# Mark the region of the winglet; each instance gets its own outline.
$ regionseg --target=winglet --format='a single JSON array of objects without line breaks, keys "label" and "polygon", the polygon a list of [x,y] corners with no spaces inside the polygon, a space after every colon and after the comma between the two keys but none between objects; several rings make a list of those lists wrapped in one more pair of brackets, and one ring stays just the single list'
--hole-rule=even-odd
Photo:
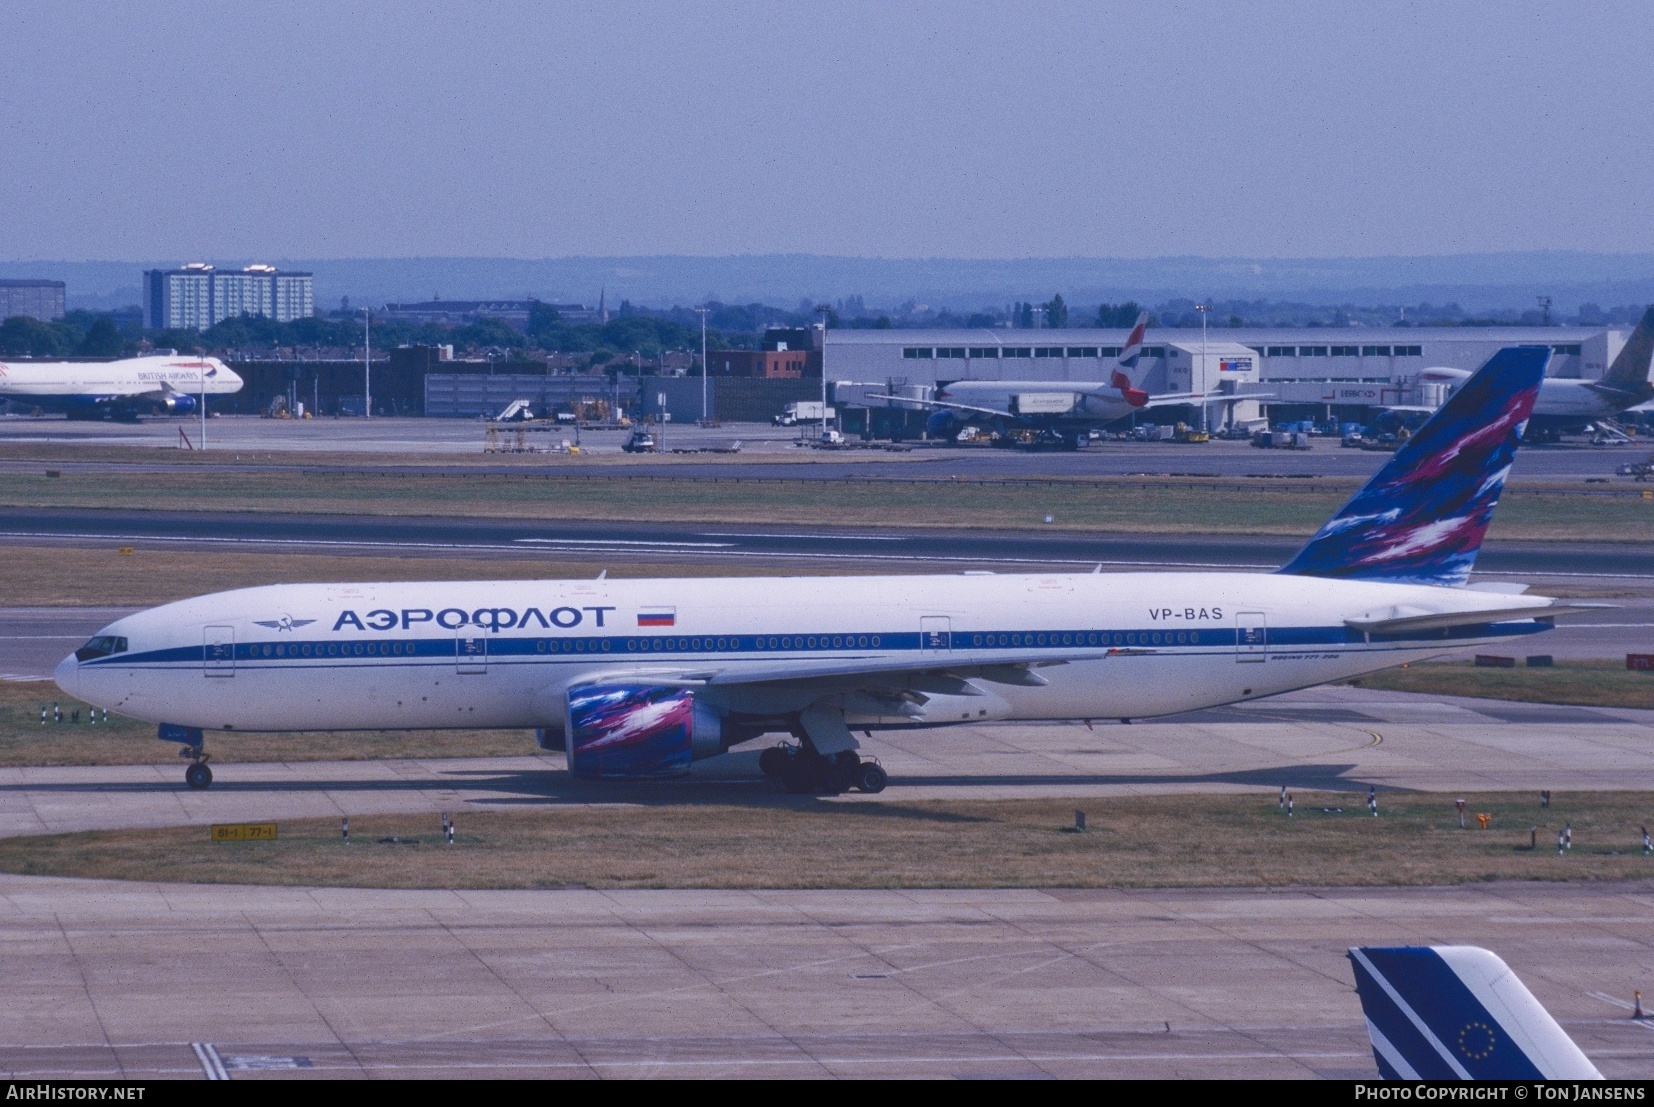
[{"label": "winglet", "polygon": [[1540,388],[1551,350],[1549,346],[1517,346],[1501,349],[1478,370],[1317,533],[1280,572],[1287,574],[1459,587],[1467,581]]},{"label": "winglet", "polygon": [[1599,1071],[1502,960],[1487,949],[1468,946],[1360,947],[1348,951],[1379,1074],[1388,1080],[1570,1080],[1603,1079]]}]

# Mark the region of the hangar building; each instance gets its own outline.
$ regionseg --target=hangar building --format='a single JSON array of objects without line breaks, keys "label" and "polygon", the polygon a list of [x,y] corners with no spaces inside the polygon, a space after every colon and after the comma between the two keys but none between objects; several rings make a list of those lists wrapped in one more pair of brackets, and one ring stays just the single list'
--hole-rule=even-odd
[{"label": "hangar building", "polygon": [[[1266,393],[1268,414],[1274,418],[1358,416],[1358,409],[1385,404],[1425,402],[1417,393],[1416,378],[1427,367],[1475,369],[1505,345],[1540,344],[1553,348],[1549,376],[1581,379],[1599,379],[1629,336],[1630,328],[1573,327],[1361,328],[1213,328],[1205,333],[1192,329],[1150,329],[1132,380],[1152,393],[1224,391]],[[830,379],[919,391],[960,379],[1108,381],[1129,331],[1121,329],[839,330],[826,335],[826,372]],[[1258,412],[1249,403],[1236,405],[1235,418],[1250,418]]]}]

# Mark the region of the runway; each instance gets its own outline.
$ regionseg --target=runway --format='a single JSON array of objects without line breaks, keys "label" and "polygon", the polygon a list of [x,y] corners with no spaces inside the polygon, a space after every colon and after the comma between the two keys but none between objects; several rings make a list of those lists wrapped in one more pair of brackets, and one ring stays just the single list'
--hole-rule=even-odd
[{"label": "runway", "polygon": [[587,891],[457,892],[151,885],[0,876],[0,941],[7,947],[8,1002],[0,1013],[0,1065],[12,1079],[488,1077],[1372,1078],[1376,1073],[1343,949],[1354,944],[1478,943],[1497,949],[1606,1075],[1645,1079],[1654,1074],[1654,1027],[1628,1019],[1631,990],[1654,984],[1654,886],[1490,885],[1462,888],[1254,891],[608,892]]},{"label": "runway", "polygon": [[[1060,569],[1151,567],[1159,569],[1270,570],[1284,563],[1304,542],[1298,537],[1091,533],[892,528],[879,530],[673,523],[248,513],[0,507],[0,543],[85,545],[176,544],[180,547],[426,556],[532,557],[552,555],[700,563],[786,560],[801,564],[847,563],[862,571],[881,565],[897,571],[957,568]],[[1478,575],[1570,579],[1612,579],[1654,583],[1654,565],[1639,544],[1489,541],[1477,561]]]}]

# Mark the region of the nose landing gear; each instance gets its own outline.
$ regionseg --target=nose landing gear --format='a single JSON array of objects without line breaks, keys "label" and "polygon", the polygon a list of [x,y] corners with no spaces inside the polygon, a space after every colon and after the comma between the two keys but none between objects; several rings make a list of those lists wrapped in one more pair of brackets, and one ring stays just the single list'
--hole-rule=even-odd
[{"label": "nose landing gear", "polygon": [[213,775],[203,754],[200,760],[193,761],[185,770],[184,778],[187,785],[194,790],[206,789],[212,783]]},{"label": "nose landing gear", "polygon": [[180,743],[179,757],[191,759],[191,764],[185,768],[184,779],[188,787],[193,790],[203,790],[212,784],[213,775],[207,764],[209,756],[204,750],[204,737],[202,729],[163,723],[158,728],[157,739]]}]

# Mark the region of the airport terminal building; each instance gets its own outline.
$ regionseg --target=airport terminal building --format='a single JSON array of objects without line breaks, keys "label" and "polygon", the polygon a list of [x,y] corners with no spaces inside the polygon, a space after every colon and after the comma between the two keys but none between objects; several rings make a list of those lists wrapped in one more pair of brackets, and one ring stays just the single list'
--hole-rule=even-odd
[{"label": "airport terminal building", "polygon": [[[1272,419],[1339,417],[1360,418],[1366,408],[1382,405],[1430,402],[1417,390],[1417,374],[1429,367],[1475,369],[1502,347],[1520,344],[1549,345],[1553,351],[1549,376],[1580,379],[1599,379],[1629,336],[1630,328],[1574,327],[1361,328],[1246,328],[1150,329],[1132,380],[1150,393],[1217,392],[1260,395],[1259,401],[1238,401],[1233,415],[1244,420],[1266,413]],[[881,386],[921,398],[937,385],[964,379],[1102,382],[1109,380],[1129,331],[1118,329],[845,330],[830,331],[826,343],[826,371],[831,380]]]}]

